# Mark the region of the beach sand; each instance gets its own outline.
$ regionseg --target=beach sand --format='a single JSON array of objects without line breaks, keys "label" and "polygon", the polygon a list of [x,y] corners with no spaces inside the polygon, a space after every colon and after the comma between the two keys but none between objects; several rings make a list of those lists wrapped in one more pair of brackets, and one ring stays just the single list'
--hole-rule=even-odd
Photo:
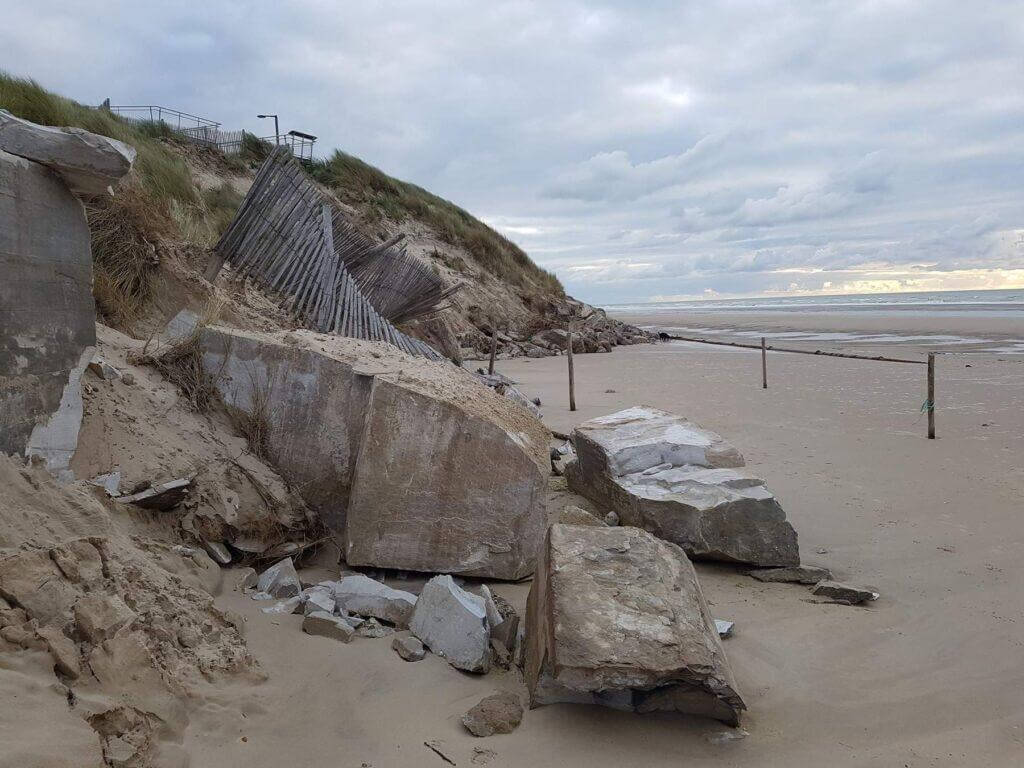
[{"label": "beach sand", "polygon": [[[522,691],[517,673],[462,674],[435,656],[413,665],[397,659],[387,639],[342,644],[301,634],[299,617],[261,615],[258,604],[228,589],[218,602],[247,616],[248,642],[269,678],[262,686],[241,688],[247,716],[234,716],[239,700],[187,736],[195,764],[229,766],[331,765],[380,768],[447,765],[422,743],[433,740],[457,765],[601,767],[644,766],[886,766],[1011,766],[1024,759],[1024,363],[985,356],[939,357],[937,440],[925,440],[925,366],[774,353],[769,356],[769,390],[760,389],[760,353],[680,344],[653,344],[575,357],[578,411],[568,411],[565,357],[500,361],[497,370],[517,380],[525,394],[541,397],[547,424],[566,432],[577,422],[641,403],[672,410],[719,432],[736,445],[777,494],[798,532],[804,561],[828,565],[838,578],[871,585],[882,598],[861,608],[811,602],[808,587],[760,583],[730,567],[699,563],[699,575],[715,616],[737,622],[725,648],[750,711],[742,719],[746,738],[715,743],[728,729],[712,721],[667,714],[640,716],[590,706],[556,705],[529,711],[515,733],[476,740],[459,723],[460,716],[483,696],[503,687]],[[523,610],[528,584],[498,584],[494,589]]]}]

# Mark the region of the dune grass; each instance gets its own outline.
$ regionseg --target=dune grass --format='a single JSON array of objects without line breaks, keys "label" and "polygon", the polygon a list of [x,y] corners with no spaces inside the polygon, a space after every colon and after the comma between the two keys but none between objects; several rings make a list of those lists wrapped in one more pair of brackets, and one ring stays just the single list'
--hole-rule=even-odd
[{"label": "dune grass", "polygon": [[521,248],[458,206],[415,185],[391,177],[360,159],[336,150],[329,159],[312,161],[307,167],[315,179],[333,189],[343,201],[366,210],[369,214],[397,221],[412,218],[431,226],[444,242],[464,248],[478,264],[498,277],[530,293],[552,293],[564,296],[564,290],[556,275],[537,266]]}]

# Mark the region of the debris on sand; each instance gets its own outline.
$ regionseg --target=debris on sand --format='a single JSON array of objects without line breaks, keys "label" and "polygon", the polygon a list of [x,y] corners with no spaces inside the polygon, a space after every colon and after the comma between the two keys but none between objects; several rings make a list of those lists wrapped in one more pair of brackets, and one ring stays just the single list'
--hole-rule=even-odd
[{"label": "debris on sand", "polygon": [[306,616],[303,621],[302,630],[307,634],[331,638],[347,643],[351,640],[356,631],[345,619],[323,611],[316,611]]},{"label": "debris on sand", "polygon": [[868,588],[835,581],[826,580],[820,582],[813,587],[812,594],[828,598],[834,602],[847,605],[853,605],[878,599],[880,594]]},{"label": "debris on sand", "polygon": [[565,469],[569,487],[603,508],[617,512],[621,524],[643,528],[682,547],[689,556],[765,566],[799,565],[797,535],[765,481],[742,469],[744,461],[738,450],[716,434],[671,413],[648,407],[635,407],[579,424],[573,432],[578,459]]},{"label": "debris on sand", "polygon": [[285,598],[298,596],[302,590],[302,586],[292,560],[289,556],[283,559],[274,565],[266,569],[259,577],[257,584],[257,590],[277,598]]},{"label": "debris on sand", "polygon": [[460,722],[475,736],[484,737],[499,734],[511,733],[521,722],[524,711],[521,701],[516,694],[509,691],[503,691],[484,698],[464,715]]},{"label": "debris on sand", "polygon": [[173,480],[154,486],[149,487],[139,492],[117,497],[118,502],[137,506],[147,509],[162,511],[169,511],[185,500],[193,486],[195,477],[193,476]]},{"label": "debris on sand", "polygon": [[422,642],[418,638],[411,636],[399,636],[394,638],[392,642],[392,647],[403,660],[410,662],[414,662],[419,661],[425,658],[426,651]]},{"label": "debris on sand", "polygon": [[382,620],[401,628],[406,628],[417,600],[416,596],[408,592],[395,589],[361,574],[344,577],[333,586],[333,593],[338,609]]},{"label": "debris on sand", "polygon": [[800,565],[777,568],[757,569],[747,572],[751,577],[763,582],[794,583],[813,585],[821,581],[832,579],[832,574],[829,569],[817,566]]},{"label": "debris on sand", "polygon": [[410,629],[432,652],[445,658],[452,666],[469,672],[484,673],[489,671],[491,650],[486,608],[483,599],[464,590],[455,584],[450,575],[433,577],[424,587],[416,603],[410,623]]},{"label": "debris on sand", "polygon": [[549,529],[529,595],[526,622],[527,645],[525,675],[533,707],[556,702],[593,703],[634,712],[670,710],[706,716],[734,725],[745,706],[738,692],[717,631],[690,561],[679,547],[633,527],[600,528],[554,524]]}]

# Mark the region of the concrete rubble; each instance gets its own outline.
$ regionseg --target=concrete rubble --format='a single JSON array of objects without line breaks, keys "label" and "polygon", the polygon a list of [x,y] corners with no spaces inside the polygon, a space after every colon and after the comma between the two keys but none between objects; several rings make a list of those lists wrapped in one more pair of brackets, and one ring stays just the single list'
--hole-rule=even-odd
[{"label": "concrete rubble", "polygon": [[267,569],[258,577],[257,588],[260,592],[265,593],[277,598],[285,598],[298,596],[303,589],[291,558],[285,558]]},{"label": "concrete rubble", "polygon": [[800,565],[780,568],[758,569],[747,572],[751,577],[762,582],[787,583],[796,583],[808,585],[816,584],[821,581],[831,579],[832,575],[829,569],[817,566]]},{"label": "concrete rubble", "polygon": [[632,527],[602,528],[555,524],[549,529],[529,595],[526,620],[527,645],[524,672],[533,707],[556,702],[593,703],[639,713],[667,710],[707,716],[735,726],[745,705],[738,692],[717,631],[690,561],[679,547]]},{"label": "concrete rubble", "polygon": [[504,734],[511,733],[520,723],[525,712],[518,695],[510,691],[503,691],[484,698],[464,715],[461,722],[475,737],[486,737],[496,734]]},{"label": "concrete rubble", "polygon": [[306,634],[331,638],[347,643],[351,640],[356,631],[345,619],[326,612],[318,611],[310,614],[305,617],[302,624],[302,629]]},{"label": "concrete rubble", "polygon": [[411,636],[396,636],[392,642],[392,647],[403,660],[410,662],[414,662],[419,661],[425,658],[426,651],[422,642],[418,638]]},{"label": "concrete rubble", "polygon": [[411,632],[434,653],[445,658],[452,666],[469,672],[486,673],[490,667],[490,639],[486,608],[484,599],[465,591],[455,584],[450,575],[443,575],[432,578],[421,591],[411,618],[410,626]]},{"label": "concrete rubble", "polygon": [[834,602],[846,605],[853,605],[878,599],[880,594],[868,588],[830,580],[824,580],[812,587],[812,594],[830,599]]},{"label": "concrete rubble", "polygon": [[539,422],[449,365],[408,358],[392,350],[378,366],[357,362],[352,351],[374,349],[383,346],[300,331],[287,334],[257,334],[208,326],[198,332],[203,362],[228,406],[265,419],[270,460],[338,536],[348,564],[518,580],[531,572],[544,525],[543,497],[548,471],[546,430]]},{"label": "concrete rubble", "polygon": [[333,596],[339,609],[364,616],[380,619],[401,628],[406,628],[417,600],[416,596],[411,593],[393,588],[360,574],[344,577],[334,585]]},{"label": "concrete rubble", "polygon": [[622,525],[640,527],[682,547],[692,557],[768,566],[799,565],[797,536],[780,505],[761,479],[742,469],[743,455],[719,436],[671,413],[648,407],[635,407],[579,424],[573,433],[578,459],[565,469],[569,487],[601,507],[616,512]]},{"label": "concrete rubble", "polygon": [[147,488],[139,492],[116,497],[118,502],[133,505],[152,510],[165,511],[172,509],[186,499],[193,487],[195,478],[190,477],[176,479]]}]

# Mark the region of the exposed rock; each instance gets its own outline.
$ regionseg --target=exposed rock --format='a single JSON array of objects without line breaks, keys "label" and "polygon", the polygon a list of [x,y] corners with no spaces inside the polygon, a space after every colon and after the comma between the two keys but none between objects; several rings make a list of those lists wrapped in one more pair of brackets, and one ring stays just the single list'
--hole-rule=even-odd
[{"label": "exposed rock", "polygon": [[557,702],[593,703],[636,712],[671,710],[703,715],[735,725],[743,705],[693,567],[680,548],[639,529],[627,527],[606,528],[554,525],[549,529],[529,596],[527,611],[525,677],[533,706]]},{"label": "exposed rock", "polygon": [[731,637],[734,626],[734,622],[730,621],[715,619],[714,621],[716,630],[721,638]]},{"label": "exposed rock", "polygon": [[747,574],[760,581],[765,582],[798,583],[812,585],[824,580],[832,579],[832,574],[827,568],[807,565],[800,565],[788,567],[750,570]]},{"label": "exposed rock", "polygon": [[54,624],[61,627],[69,621],[72,606],[79,594],[69,581],[65,579],[57,564],[45,550],[31,550],[0,559],[0,595],[14,604],[22,608],[42,625]]},{"label": "exposed rock", "polygon": [[768,566],[786,566],[799,564],[797,537],[783,510],[761,479],[735,467],[743,465],[742,455],[719,436],[664,411],[645,407],[635,407],[581,424],[573,431],[578,459],[565,470],[569,488],[616,512],[622,525],[640,527],[681,546],[690,556]]},{"label": "exposed rock", "polygon": [[417,599],[412,593],[395,589],[360,574],[345,577],[334,584],[334,598],[339,609],[364,616],[383,620],[403,629],[407,626]]},{"label": "exposed rock", "polygon": [[120,489],[121,474],[119,469],[109,473],[98,475],[89,481],[93,485],[103,488],[109,496],[114,497],[120,495]]},{"label": "exposed rock", "polygon": [[492,623],[489,618],[491,638],[501,643],[510,651],[514,651],[516,639],[520,624],[519,616],[512,605],[498,595],[493,595],[492,599],[501,619],[500,623]]},{"label": "exposed rock", "polygon": [[55,668],[70,679],[77,679],[80,675],[81,671],[78,651],[73,641],[56,628],[52,627],[37,628],[37,633],[46,643],[54,662]]},{"label": "exposed rock", "polygon": [[543,533],[547,432],[540,423],[451,365],[412,358],[385,346],[302,331],[277,334],[258,334],[205,326],[199,333],[203,362],[228,406],[265,420],[271,461],[346,545],[345,560],[352,565],[518,579],[532,572],[535,549]]},{"label": "exposed rock", "polygon": [[143,508],[164,511],[172,509],[186,499],[194,484],[194,476],[192,477],[180,478],[148,488],[139,492],[117,497],[117,502],[132,504]]},{"label": "exposed rock", "polygon": [[223,566],[231,564],[232,558],[231,552],[223,542],[204,541],[203,545],[207,552],[214,561]]},{"label": "exposed rock", "polygon": [[463,716],[462,723],[474,736],[481,737],[491,736],[496,733],[504,734],[511,733],[521,722],[524,710],[518,696],[511,691],[504,691],[484,698]]},{"label": "exposed rock", "polygon": [[245,590],[254,588],[257,586],[259,578],[257,572],[251,567],[240,568],[238,573],[237,588],[244,591]]},{"label": "exposed rock", "polygon": [[835,602],[847,605],[853,605],[878,599],[879,593],[873,591],[868,588],[835,581],[825,580],[815,585],[812,590],[812,594],[828,598]]},{"label": "exposed rock", "polygon": [[436,654],[445,658],[455,667],[471,672],[486,673],[489,669],[490,659],[489,633],[484,600],[458,587],[449,574],[432,578],[424,587],[417,601],[410,624],[411,632]]},{"label": "exposed rock", "polygon": [[325,612],[313,612],[303,619],[302,630],[308,634],[332,638],[348,643],[355,633],[355,629],[344,619]]},{"label": "exposed rock", "polygon": [[89,196],[104,194],[109,186],[116,184],[130,170],[137,151],[125,143],[76,128],[63,128],[38,125],[14,116],[5,110],[0,110],[0,150],[19,156],[48,167],[57,173],[74,193]]},{"label": "exposed rock", "polygon": [[611,527],[620,525],[620,519],[618,514],[614,511],[609,511],[603,518],[604,524]]},{"label": "exposed rock", "polygon": [[422,642],[417,638],[413,636],[398,636],[393,639],[392,644],[392,648],[397,652],[400,657],[406,661],[413,662],[422,660],[425,656],[426,651]]},{"label": "exposed rock", "polygon": [[335,599],[332,592],[325,588],[313,588],[308,590],[304,591],[305,599],[303,610],[304,614],[308,615],[313,612],[320,611],[333,614],[337,608]]},{"label": "exposed rock", "polygon": [[285,598],[299,595],[302,590],[300,581],[291,558],[285,558],[267,569],[259,576],[257,583],[258,590],[278,598]]},{"label": "exposed rock", "polygon": [[95,646],[112,637],[123,627],[130,623],[136,615],[118,596],[92,593],[83,596],[74,604],[74,613],[77,626],[87,640]]},{"label": "exposed rock", "polygon": [[563,524],[573,525],[596,526],[602,527],[606,525],[602,520],[586,510],[578,506],[570,505],[563,508],[559,515],[559,522]]},{"label": "exposed rock", "polygon": [[110,381],[122,378],[120,372],[114,367],[101,358],[94,357],[88,364],[86,369],[102,380]]},{"label": "exposed rock", "polygon": [[488,624],[492,631],[497,626],[501,624],[504,620],[501,614],[490,590],[486,585],[480,585],[480,592],[482,599],[483,597]]},{"label": "exposed rock", "polygon": [[357,627],[356,631],[360,636],[370,638],[381,638],[395,633],[395,628],[381,624],[376,618],[370,618],[363,622]]}]

